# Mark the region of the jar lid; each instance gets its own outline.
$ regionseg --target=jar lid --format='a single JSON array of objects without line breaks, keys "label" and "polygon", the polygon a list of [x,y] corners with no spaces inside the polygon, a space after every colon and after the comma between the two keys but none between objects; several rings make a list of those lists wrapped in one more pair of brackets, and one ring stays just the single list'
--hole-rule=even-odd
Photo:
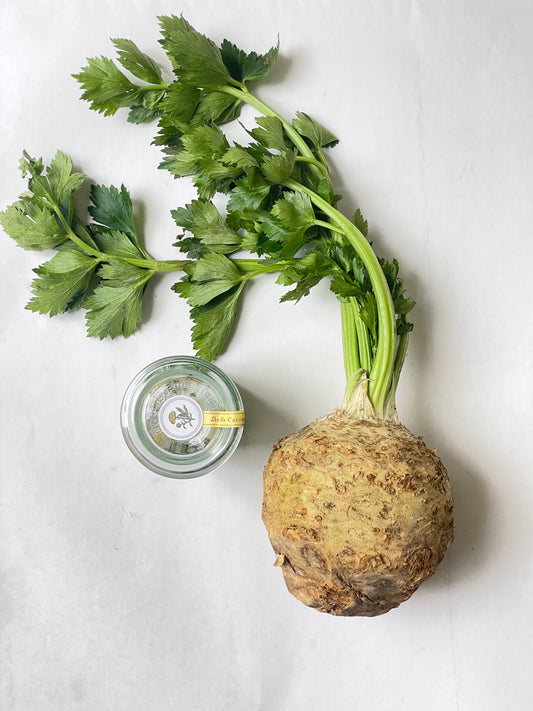
[{"label": "jar lid", "polygon": [[121,424],[124,438],[130,450],[146,467],[164,476],[183,479],[201,476],[221,466],[234,452],[242,436],[244,421],[243,403],[236,385],[220,368],[200,358],[191,356],[170,356],[151,363],[138,373],[127,388],[121,407]]}]

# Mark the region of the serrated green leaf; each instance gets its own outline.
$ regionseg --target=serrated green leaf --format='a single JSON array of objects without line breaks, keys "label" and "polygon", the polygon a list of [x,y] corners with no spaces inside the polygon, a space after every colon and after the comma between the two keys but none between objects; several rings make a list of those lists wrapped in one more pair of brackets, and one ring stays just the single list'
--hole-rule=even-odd
[{"label": "serrated green leaf", "polygon": [[360,317],[369,330],[375,341],[377,337],[377,330],[378,320],[376,300],[373,292],[366,292],[363,298],[360,302]]},{"label": "serrated green leaf", "polygon": [[361,287],[359,284],[351,282],[344,275],[335,275],[332,280],[330,287],[332,292],[337,296],[343,298],[347,298],[352,297],[361,298],[363,294]]},{"label": "serrated green leaf", "polygon": [[309,139],[314,146],[318,149],[324,147],[333,147],[338,143],[338,139],[329,131],[305,113],[301,112],[297,112],[296,117],[292,122],[295,129],[303,136]]},{"label": "serrated green leaf", "polygon": [[366,238],[368,235],[368,223],[362,214],[361,210],[358,208],[354,214],[352,221],[353,223]]},{"label": "serrated green leaf", "polygon": [[54,214],[45,208],[28,201],[27,204],[19,203],[20,207],[16,203],[0,213],[0,224],[8,236],[15,240],[19,246],[26,250],[41,251],[54,248],[66,241],[68,237],[64,230],[60,227]]},{"label": "serrated green leaf", "polygon": [[399,265],[397,260],[387,261],[383,259],[380,259],[380,264],[387,281],[387,283],[391,292],[397,291],[399,286],[401,289],[401,281],[398,280],[399,269]]},{"label": "serrated green leaf", "polygon": [[402,295],[394,299],[394,305],[396,314],[400,315],[404,315],[410,312],[414,307],[416,303],[414,299]]},{"label": "serrated green leaf", "polygon": [[36,198],[43,200],[45,204],[50,203],[60,205],[71,197],[75,191],[82,187],[85,178],[82,174],[72,172],[72,162],[70,157],[58,150],[47,169],[42,169],[42,163],[31,159],[24,151],[24,158],[21,164],[23,174],[30,174],[29,189]]},{"label": "serrated green leaf", "polygon": [[153,89],[155,90],[143,91],[139,91],[142,106],[146,108],[155,112],[159,110],[159,106],[161,101],[166,93],[165,89]]},{"label": "serrated green leaf", "polygon": [[133,210],[131,198],[127,189],[122,184],[119,190],[114,186],[106,186],[92,184],[90,190],[91,204],[88,209],[89,213],[95,222],[107,231],[113,231],[125,233],[136,247],[140,249],[133,218]]},{"label": "serrated green leaf", "polygon": [[221,158],[223,163],[233,165],[242,168],[247,168],[258,167],[259,163],[252,151],[245,147],[238,145],[232,145]]},{"label": "serrated green leaf", "polygon": [[38,159],[30,156],[27,151],[24,150],[21,158],[19,161],[19,168],[24,179],[28,176],[34,176],[41,175],[44,170],[44,165],[42,157]]},{"label": "serrated green leaf", "polygon": [[200,168],[208,167],[212,161],[222,158],[229,147],[226,137],[222,131],[216,126],[202,125],[193,129],[182,137],[182,141],[185,148],[195,159]]},{"label": "serrated green leaf", "polygon": [[192,338],[194,347],[198,356],[207,360],[212,360],[222,353],[232,329],[235,318],[239,297],[244,286],[244,281],[203,306],[194,307],[191,311],[191,317],[194,323],[192,330]]},{"label": "serrated green leaf", "polygon": [[37,275],[32,284],[33,297],[25,308],[29,310],[43,314],[56,315],[72,308],[80,302],[87,291],[94,271],[98,265],[98,261],[78,250],[64,249],[57,253],[52,259],[33,270]]},{"label": "serrated green leaf", "polygon": [[178,226],[182,227],[186,230],[191,231],[194,224],[193,212],[192,203],[187,205],[171,210],[171,215]]},{"label": "serrated green leaf", "polygon": [[340,199],[340,195],[336,195],[330,178],[323,177],[319,180],[316,185],[316,192],[323,198],[332,205],[335,206]]},{"label": "serrated green leaf", "polygon": [[233,285],[239,282],[242,277],[241,273],[232,261],[222,254],[211,253],[193,263],[186,266],[185,270],[192,280],[196,282],[204,282],[214,280],[225,281]]},{"label": "serrated green leaf", "polygon": [[180,126],[184,133],[188,128],[188,123],[194,114],[196,110],[202,94],[201,90],[193,86],[188,85],[181,82],[173,82],[170,86],[165,97],[161,102],[160,107],[161,111],[163,112]]},{"label": "serrated green leaf", "polygon": [[222,253],[234,251],[241,244],[241,237],[232,229],[228,226],[216,207],[212,202],[201,200],[194,200],[187,207],[173,211],[172,215],[178,225],[193,233],[198,240],[212,251]]},{"label": "serrated green leaf", "polygon": [[57,151],[46,173],[50,189],[51,195],[54,201],[60,204],[69,199],[74,192],[83,186],[84,176],[80,173],[72,173],[72,159],[61,151]]},{"label": "serrated green leaf", "polygon": [[155,118],[159,113],[153,109],[147,108],[141,105],[136,106],[132,106],[128,114],[127,121],[133,124],[140,124]]},{"label": "serrated green leaf", "polygon": [[262,230],[269,240],[277,243],[282,244],[286,234],[287,230],[278,219],[270,215],[262,220],[261,225]]},{"label": "serrated green leaf", "polygon": [[248,133],[261,145],[267,148],[281,151],[285,151],[290,144],[286,138],[282,123],[279,118],[271,116],[258,116],[255,122],[259,125]]},{"label": "serrated green leaf", "polygon": [[227,194],[231,189],[234,180],[240,173],[239,169],[236,170],[218,163],[214,163],[208,168],[203,170],[195,175],[193,179],[193,183],[196,188],[200,198],[206,200],[211,200],[216,193]]},{"label": "serrated green leaf", "polygon": [[279,45],[270,49],[265,55],[259,55],[254,52],[246,53],[227,40],[224,40],[221,46],[221,55],[224,63],[233,79],[243,82],[251,81],[256,82],[262,81],[268,77],[277,58],[279,50]]},{"label": "serrated green leaf", "polygon": [[136,331],[142,320],[142,302],[145,289],[148,281],[154,273],[149,270],[138,268],[123,262],[114,261],[102,266],[98,273],[102,280],[93,293],[86,299],[85,306],[88,310],[86,316],[88,335],[102,339],[108,336],[114,338],[120,335],[127,337]]},{"label": "serrated green leaf", "polygon": [[261,185],[255,186],[250,184],[248,180],[244,179],[239,181],[232,190],[228,202],[227,207],[228,213],[238,212],[246,212],[251,211],[255,213],[263,208],[270,194],[271,185]]},{"label": "serrated green leaf", "polygon": [[192,120],[192,124],[201,123],[209,123],[222,124],[234,120],[240,113],[241,101],[230,95],[221,92],[213,91],[204,95],[198,105],[196,113]]},{"label": "serrated green leaf", "polygon": [[297,302],[302,298],[308,295],[312,287],[316,285],[324,278],[332,273],[332,265],[325,255],[316,251],[311,251],[307,255],[291,265],[282,269],[278,278],[277,283],[284,285],[295,284],[294,288],[282,296],[280,302],[291,301]]},{"label": "serrated green leaf", "polygon": [[284,151],[282,153],[270,156],[263,161],[260,168],[262,174],[268,182],[275,184],[282,184],[289,178],[293,170],[295,163],[295,153],[292,151]]},{"label": "serrated green leaf", "polygon": [[242,275],[233,262],[220,254],[210,253],[184,268],[188,276],[173,286],[173,290],[186,298],[189,304],[194,307],[205,305],[215,298],[231,289],[242,281]]},{"label": "serrated green leaf", "polygon": [[309,196],[305,193],[301,191],[295,192],[289,191],[284,194],[284,197],[276,202],[272,209],[272,214],[276,216],[285,227],[292,230],[303,229],[304,231],[315,222],[315,213]]},{"label": "serrated green leaf", "polygon": [[241,245],[241,249],[252,254],[260,254],[260,240],[261,236],[260,233],[251,231],[246,233],[243,237]]},{"label": "serrated green leaf", "polygon": [[94,234],[94,239],[100,251],[112,256],[119,258],[134,259],[142,259],[144,255],[131,240],[129,236],[123,232],[114,230],[112,231],[99,231]]},{"label": "serrated green leaf", "polygon": [[[183,148],[173,159],[170,169],[172,173],[179,176],[198,175],[200,180],[207,180],[209,184],[212,180],[212,173],[214,166],[225,154],[229,147],[226,137],[217,126],[201,125],[192,129],[182,136],[181,140]],[[228,174],[234,172],[232,168],[224,167],[222,163],[220,167]]]},{"label": "serrated green leaf", "polygon": [[406,320],[402,319],[401,321],[397,323],[396,331],[398,336],[403,335],[410,333],[413,329],[414,327],[412,323],[406,321]]},{"label": "serrated green leaf", "polygon": [[162,34],[161,43],[171,61],[175,71],[182,81],[198,87],[207,87],[211,85],[224,84],[230,79],[229,72],[223,62],[219,48],[208,38],[194,29],[184,18],[173,15],[159,18]]},{"label": "serrated green leaf", "polygon": [[105,57],[94,57],[87,60],[87,65],[79,73],[72,75],[80,84],[83,90],[81,98],[87,101],[91,104],[90,108],[105,115],[114,115],[119,108],[140,104],[138,87],[130,81],[110,59]]},{"label": "serrated green leaf", "polygon": [[123,67],[132,73],[133,75],[149,84],[159,84],[162,80],[161,71],[156,62],[150,57],[141,51],[134,42],[128,39],[122,39],[120,38],[111,40],[117,49],[119,61]]},{"label": "serrated green leaf", "polygon": [[201,170],[198,165],[196,158],[191,154],[188,151],[182,150],[177,155],[169,157],[168,160],[160,165],[165,167],[174,175],[178,177],[183,177],[195,175],[197,173]]}]

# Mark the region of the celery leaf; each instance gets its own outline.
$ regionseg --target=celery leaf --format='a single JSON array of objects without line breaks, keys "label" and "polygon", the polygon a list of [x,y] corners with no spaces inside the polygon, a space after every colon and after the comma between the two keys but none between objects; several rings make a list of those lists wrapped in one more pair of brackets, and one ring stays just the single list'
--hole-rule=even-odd
[{"label": "celery leaf", "polygon": [[58,252],[52,259],[33,270],[37,276],[32,283],[33,297],[25,308],[43,314],[48,313],[53,316],[77,306],[84,298],[89,286],[94,271],[98,265],[98,260],[86,255],[81,251],[70,249],[65,249]]},{"label": "celery leaf", "polygon": [[87,299],[85,305],[87,311],[86,318],[88,335],[102,339],[108,336],[114,338],[120,335],[127,337],[136,331],[142,320],[142,302],[145,289],[148,281],[154,272],[123,262],[111,260],[104,264],[98,272],[101,282]]},{"label": "celery leaf", "polygon": [[113,61],[105,57],[94,57],[87,60],[87,65],[78,73],[73,75],[83,89],[81,98],[90,103],[90,108],[107,116],[115,114],[119,108],[136,105],[139,103],[139,94],[138,87],[129,80],[120,70]]},{"label": "celery leaf", "polygon": [[258,82],[262,81],[268,77],[277,58],[279,50],[279,45],[270,49],[266,54],[261,55],[254,52],[246,53],[227,40],[223,40],[221,47],[221,53],[222,59],[232,78],[240,82]]},{"label": "celery leaf", "polygon": [[338,143],[338,139],[333,134],[304,112],[297,112],[296,117],[292,122],[294,127],[300,134],[311,141],[315,148],[332,147]]},{"label": "celery leaf", "polygon": [[194,307],[206,305],[215,298],[231,289],[242,281],[242,274],[231,260],[220,254],[210,253],[185,267],[186,276],[179,282],[172,287],[175,292],[186,298],[189,304]]},{"label": "celery leaf", "polygon": [[134,42],[128,39],[119,39],[112,39],[112,41],[118,51],[119,63],[136,77],[150,84],[159,84],[162,80],[161,71],[157,64],[152,58],[140,51]]},{"label": "celery leaf", "polygon": [[230,77],[228,70],[223,62],[220,50],[209,38],[195,30],[183,17],[173,16],[159,17],[162,34],[161,43],[171,61],[175,71],[182,81],[197,87],[203,87],[226,83]]},{"label": "celery leaf", "polygon": [[106,230],[116,231],[125,233],[136,247],[140,246],[138,240],[134,223],[131,197],[123,184],[119,189],[114,186],[106,186],[93,184],[90,189],[91,204],[88,210],[95,223]]},{"label": "celery leaf", "polygon": [[213,203],[205,200],[193,200],[189,205],[171,212],[175,222],[186,230],[192,232],[196,241],[217,253],[226,253],[234,251],[240,246],[242,239],[235,231],[228,226]]},{"label": "celery leaf", "polygon": [[54,248],[66,241],[68,237],[57,221],[56,216],[47,209],[29,201],[25,202],[21,201],[8,207],[4,212],[0,213],[0,223],[7,234],[16,241],[19,246],[27,250],[40,251]]},{"label": "celery leaf", "polygon": [[233,326],[236,314],[239,297],[244,286],[244,281],[202,306],[198,306],[191,309],[191,317],[194,323],[192,330],[192,338],[194,347],[198,356],[207,360],[212,360],[222,353]]}]

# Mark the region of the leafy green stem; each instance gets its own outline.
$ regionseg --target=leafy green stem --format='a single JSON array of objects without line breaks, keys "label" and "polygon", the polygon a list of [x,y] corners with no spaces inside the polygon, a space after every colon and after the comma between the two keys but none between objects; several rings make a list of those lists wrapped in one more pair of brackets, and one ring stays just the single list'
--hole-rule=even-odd
[{"label": "leafy green stem", "polygon": [[361,317],[359,305],[354,297],[349,298],[352,310],[352,315],[357,335],[359,354],[359,359],[362,367],[368,374],[371,370],[371,363],[372,363],[370,342],[368,330]]},{"label": "leafy green stem", "polygon": [[396,393],[400,375],[405,359],[407,351],[409,338],[409,333],[406,332],[399,335],[397,340],[396,355],[395,354],[392,382],[389,394],[386,403],[386,415],[389,417],[394,417],[396,412]]},{"label": "leafy green stem", "polygon": [[145,92],[158,91],[167,91],[171,85],[164,82],[160,82],[162,83],[141,85],[137,84],[135,86],[135,90],[138,92],[142,92],[147,91]]},{"label": "leafy green stem", "polygon": [[137,267],[149,270],[153,273],[162,272],[182,271],[188,263],[188,260],[155,260],[149,257],[141,259],[124,256],[114,255],[101,251],[90,245],[77,235],[65,217],[59,205],[52,203],[54,212],[70,240],[86,253],[101,262],[107,262],[111,260],[118,260]]},{"label": "leafy green stem", "polygon": [[325,221],[316,219],[313,223],[316,226],[322,227],[329,230],[334,233],[344,235],[344,230],[340,227],[334,225]]},{"label": "leafy green stem", "polygon": [[369,375],[369,396],[378,417],[383,417],[385,413],[385,404],[392,382],[396,345],[395,311],[389,286],[378,259],[371,246],[362,233],[352,222],[329,203],[311,189],[293,180],[286,180],[285,186],[294,191],[302,191],[308,195],[315,206],[331,219],[333,223],[342,229],[346,238],[352,245],[361,259],[367,270],[376,299],[379,328],[375,359]]},{"label": "leafy green stem", "polygon": [[325,163],[320,161],[316,159],[305,156],[297,156],[296,159],[297,162],[305,162],[316,167],[316,168],[320,169],[325,176],[329,176],[329,171],[328,167]]},{"label": "leafy green stem", "polygon": [[346,381],[349,382],[355,373],[361,369],[357,335],[355,327],[355,321],[353,317],[352,305],[349,299],[341,301],[341,316],[342,338],[344,362]]},{"label": "leafy green stem", "polygon": [[[316,157],[303,138],[286,119],[271,107],[260,99],[254,94],[243,84],[241,88],[226,85],[216,86],[217,90],[231,95],[250,105],[264,115],[278,119],[282,124],[287,135],[299,152],[303,158],[307,158],[312,163],[316,163]],[[323,172],[323,165],[318,164],[320,171]]]},{"label": "leafy green stem", "polygon": [[80,237],[76,233],[72,228],[70,222],[70,215],[68,220],[66,219],[59,205],[53,201],[49,201],[51,202],[52,209],[63,229],[68,236],[69,239],[87,254],[94,257],[100,261],[107,261],[108,255],[93,247],[86,242]]},{"label": "leafy green stem", "polygon": [[[281,260],[274,263],[266,263],[268,264],[261,263],[261,260],[255,260],[257,264],[254,269],[253,267],[243,275],[243,281],[253,278],[260,275],[279,271],[290,263],[288,260],[282,261]],[[249,269],[251,265],[247,264],[243,264],[243,262],[254,261],[254,260],[232,260],[236,266],[238,266],[242,269]]]},{"label": "leafy green stem", "polygon": [[166,272],[183,271],[184,267],[189,263],[189,260],[165,260],[139,259],[121,257],[121,260],[126,262],[131,265],[150,270],[154,272]]}]

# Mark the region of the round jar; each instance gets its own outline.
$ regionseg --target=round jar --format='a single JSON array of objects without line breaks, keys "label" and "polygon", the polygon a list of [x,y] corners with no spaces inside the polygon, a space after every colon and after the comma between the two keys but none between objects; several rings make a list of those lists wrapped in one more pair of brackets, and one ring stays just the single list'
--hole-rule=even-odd
[{"label": "round jar", "polygon": [[216,366],[198,357],[184,356],[172,356],[155,361],[140,371],[127,388],[121,407],[121,423],[123,435],[130,450],[145,466],[161,475],[183,479],[201,476],[221,466],[234,452],[241,438],[244,424],[244,413],[242,399],[233,381]]}]

